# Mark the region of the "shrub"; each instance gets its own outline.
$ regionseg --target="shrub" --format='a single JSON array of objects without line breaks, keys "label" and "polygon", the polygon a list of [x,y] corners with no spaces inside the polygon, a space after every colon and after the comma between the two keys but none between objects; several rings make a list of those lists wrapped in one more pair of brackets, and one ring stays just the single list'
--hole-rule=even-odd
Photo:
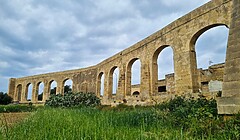
[{"label": "shrub", "polygon": [[0,105],[0,113],[4,113],[15,112],[29,112],[34,111],[39,107],[37,107],[30,105]]},{"label": "shrub", "polygon": [[68,92],[63,95],[59,94],[55,95],[51,95],[49,99],[49,100],[46,101],[45,105],[53,107],[66,107],[83,106],[91,106],[89,107],[100,105],[100,99],[93,93],[76,93]]},{"label": "shrub", "polygon": [[0,93],[0,104],[2,105],[6,105],[12,102],[13,99],[11,99],[13,98],[7,95],[9,94],[1,92]]},{"label": "shrub", "polygon": [[[190,132],[190,134],[195,135],[200,135],[203,137],[207,137],[211,133],[217,130],[218,125],[212,125],[217,122],[218,117],[219,117],[217,113],[217,105],[216,100],[212,99],[208,100],[204,98],[192,99],[194,98],[186,98],[182,96],[180,96],[173,99],[166,103],[158,105],[155,107],[158,109],[168,112],[168,120],[174,128],[175,127],[179,127]],[[205,130],[210,130],[208,131]]]}]

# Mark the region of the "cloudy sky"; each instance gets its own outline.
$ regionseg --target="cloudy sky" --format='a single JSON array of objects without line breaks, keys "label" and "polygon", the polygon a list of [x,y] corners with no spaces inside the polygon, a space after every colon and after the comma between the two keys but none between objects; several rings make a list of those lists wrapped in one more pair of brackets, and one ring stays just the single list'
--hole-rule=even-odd
[{"label": "cloudy sky", "polygon": [[[141,40],[165,26],[180,17],[209,1],[209,0],[143,0],[50,0],[6,0],[0,0],[0,91],[7,92],[8,86],[8,79],[11,77],[18,77],[65,70],[81,68],[94,65]],[[225,27],[218,27],[207,32],[198,40],[197,45],[202,46],[196,48],[203,67],[207,67],[209,59],[215,63],[224,62],[227,35],[228,31]],[[161,72],[166,73],[173,71],[168,65],[171,65],[171,49],[166,49],[159,57],[166,58],[164,62],[159,62],[159,65],[163,66]],[[212,47],[209,52],[209,46],[216,46]]]}]

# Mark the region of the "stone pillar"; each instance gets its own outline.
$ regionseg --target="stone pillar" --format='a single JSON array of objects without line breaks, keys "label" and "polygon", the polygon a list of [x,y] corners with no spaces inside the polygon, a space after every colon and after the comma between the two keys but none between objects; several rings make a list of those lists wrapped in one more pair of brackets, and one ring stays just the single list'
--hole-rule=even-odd
[{"label": "stone pillar", "polygon": [[[109,102],[108,98],[109,100],[108,87],[108,77],[107,79],[108,76],[108,72],[104,73],[104,89],[103,98],[103,102],[104,104],[108,104],[108,100]],[[100,86],[101,86],[101,85],[100,84]]]},{"label": "stone pillar", "polygon": [[15,88],[16,84],[15,86],[16,81],[15,83],[16,79],[14,78],[10,78],[9,80],[8,91],[8,95],[13,98],[14,98]]},{"label": "stone pillar", "polygon": [[188,93],[196,92],[198,90],[197,87],[197,82],[193,79],[197,78],[195,72],[196,74],[197,69],[195,60],[194,58],[195,52],[188,50],[180,52],[181,51],[175,51],[174,58],[174,64],[175,74],[174,73],[175,80],[175,93],[179,95],[183,94]]},{"label": "stone pillar", "polygon": [[30,102],[35,103],[36,103],[38,98],[38,87],[35,81],[33,84],[32,82],[33,87],[32,88],[32,101]]},{"label": "stone pillar", "polygon": [[110,71],[107,76],[107,84],[108,82],[107,86],[107,90],[108,98],[112,98],[112,94],[113,90],[112,91],[113,87],[113,73],[112,75]]},{"label": "stone pillar", "polygon": [[142,100],[145,100],[149,98],[150,92],[150,87],[151,89],[150,82],[150,67],[148,61],[142,61],[141,64],[141,77],[140,92],[140,96]]},{"label": "stone pillar", "polygon": [[50,83],[48,81],[44,81],[44,88],[43,93],[43,97],[42,101],[45,102],[46,102],[47,99],[48,101],[50,94]]},{"label": "stone pillar", "polygon": [[126,70],[125,74],[126,72],[125,77],[125,91],[124,95],[126,96],[130,96],[131,94],[131,70],[132,64],[130,67],[129,65],[126,69]]},{"label": "stone pillar", "polygon": [[121,66],[119,69],[119,74],[118,87],[116,96],[118,97],[115,97],[119,100],[123,100],[125,97],[125,66]]},{"label": "stone pillar", "polygon": [[101,75],[99,75],[98,74],[97,78],[96,82],[97,80],[96,85],[96,93],[97,97],[100,97],[101,90],[100,92],[101,88]]},{"label": "stone pillar", "polygon": [[60,80],[57,81],[56,94],[60,94],[64,95],[64,83]]},{"label": "stone pillar", "polygon": [[150,62],[151,66],[151,74],[150,72],[151,78],[151,84],[150,82],[151,88],[150,95],[155,96],[158,91],[158,83],[157,85],[158,81],[158,66],[157,61],[152,60],[151,64]]},{"label": "stone pillar", "polygon": [[232,11],[230,27],[228,40],[228,44],[226,58],[224,75],[223,80],[223,91],[222,96],[223,97],[218,100],[218,113],[221,114],[232,114],[239,113],[240,111],[240,0],[233,0],[233,11]]},{"label": "stone pillar", "polygon": [[23,102],[27,102],[27,95],[28,89],[25,84],[24,86],[23,84],[22,88],[21,101]]},{"label": "stone pillar", "polygon": [[17,97],[18,98],[17,96],[18,94],[18,89],[16,84],[14,92],[13,101],[14,102],[18,101]]}]

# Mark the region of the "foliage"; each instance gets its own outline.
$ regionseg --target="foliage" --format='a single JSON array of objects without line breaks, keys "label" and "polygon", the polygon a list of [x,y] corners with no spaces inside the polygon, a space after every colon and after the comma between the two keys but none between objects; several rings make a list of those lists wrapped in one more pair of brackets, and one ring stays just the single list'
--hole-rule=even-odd
[{"label": "foliage", "polygon": [[69,93],[73,92],[72,91],[72,90],[70,85],[65,85],[64,88],[64,94]]},{"label": "foliage", "polygon": [[[212,125],[206,125],[204,130],[208,132],[207,136],[203,133],[197,133],[195,130],[197,129],[196,125],[201,125],[201,122],[189,120],[189,122],[197,124],[187,129],[181,129],[181,122],[178,127],[172,125],[173,118],[167,112],[162,112],[158,109],[151,107],[146,107],[142,108],[140,107],[130,110],[115,111],[113,110],[101,111],[97,109],[84,107],[82,108],[46,108],[37,110],[30,118],[9,130],[7,134],[0,134],[0,138],[6,137],[10,140],[12,139],[17,140],[24,139],[28,140],[33,138],[38,139],[97,139],[101,140],[114,139],[239,139],[240,126],[239,125],[240,118],[236,118],[225,122],[223,120],[211,118],[211,122],[207,122]],[[213,128],[217,130],[213,131],[212,132]]]},{"label": "foliage", "polygon": [[13,98],[7,95],[9,94],[1,92],[0,93],[0,104],[2,105],[6,105],[11,103],[13,99],[11,99]]},{"label": "foliage", "polygon": [[[69,85],[65,85],[64,88],[64,94],[72,92],[71,86]],[[54,88],[50,90],[50,95],[55,95],[56,93],[56,87],[54,87]],[[38,95],[38,101],[42,101],[43,97],[43,91],[42,93]]]},{"label": "foliage", "polygon": [[42,93],[38,95],[38,101],[42,101],[43,97],[43,93]]},{"label": "foliage", "polygon": [[54,87],[54,88],[50,90],[50,95],[55,95],[56,93],[56,87]]},{"label": "foliage", "polygon": [[49,100],[46,101],[45,105],[53,107],[66,107],[83,106],[95,106],[100,105],[100,99],[93,93],[76,93],[68,92],[63,95],[61,94],[56,94],[58,95],[52,94],[49,99]]},{"label": "foliage", "polygon": [[116,107],[102,106],[95,108],[90,107],[74,108],[52,108],[47,107],[37,110],[30,118],[23,122],[16,125],[4,134],[0,132],[0,139],[28,139],[94,139],[98,140],[117,139],[148,139],[152,140],[159,139],[239,139],[240,135],[240,115],[237,115],[233,118],[224,122],[222,117],[216,114],[216,104],[215,100],[206,100],[202,98],[196,100],[182,97],[177,97],[169,102],[160,105],[144,107],[138,106],[129,106],[121,105]]},{"label": "foliage", "polygon": [[0,105],[0,113],[4,113],[15,112],[28,112],[35,111],[38,107],[30,105]]}]

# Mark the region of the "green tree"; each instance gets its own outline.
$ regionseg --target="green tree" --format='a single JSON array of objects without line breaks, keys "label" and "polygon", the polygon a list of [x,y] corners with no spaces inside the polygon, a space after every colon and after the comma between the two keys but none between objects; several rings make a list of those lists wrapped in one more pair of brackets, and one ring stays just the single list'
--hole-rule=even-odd
[{"label": "green tree", "polygon": [[64,94],[67,93],[73,92],[72,91],[72,89],[70,85],[65,85],[64,88]]},{"label": "green tree", "polygon": [[1,92],[0,93],[0,104],[2,105],[6,105],[12,102],[13,99],[11,99],[13,98],[7,95],[9,94]]}]

